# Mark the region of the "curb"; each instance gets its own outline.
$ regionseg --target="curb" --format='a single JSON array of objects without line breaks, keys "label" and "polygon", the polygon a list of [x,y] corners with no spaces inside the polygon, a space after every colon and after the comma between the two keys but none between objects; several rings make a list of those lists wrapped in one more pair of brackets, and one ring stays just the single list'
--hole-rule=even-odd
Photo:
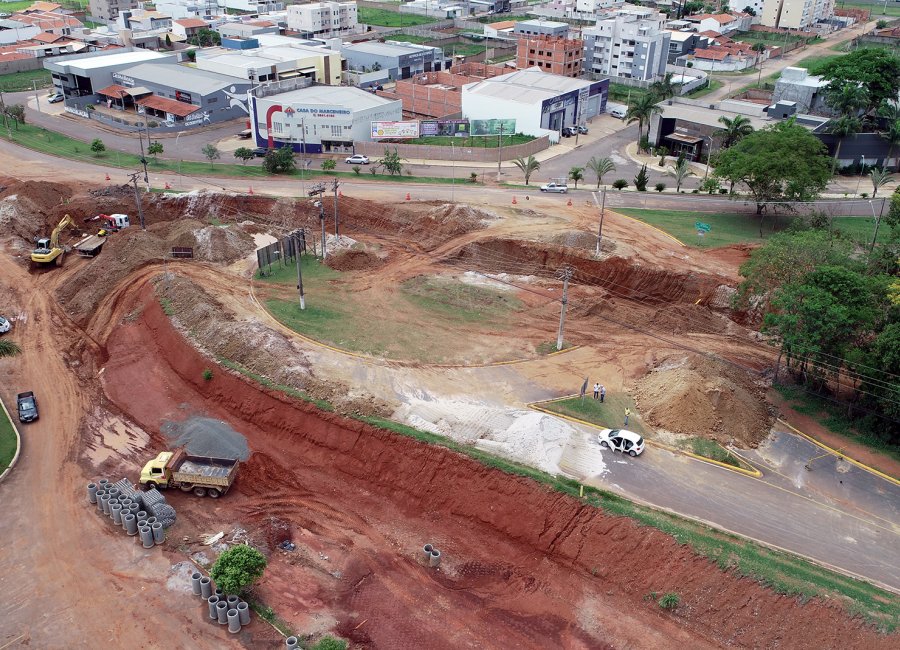
[{"label": "curb", "polygon": [[15,466],[19,458],[22,447],[22,442],[20,434],[10,414],[2,400],[0,400],[0,405],[6,418],[8,419],[16,437],[16,442],[17,446],[16,451],[9,465],[0,475],[0,482],[2,482]]},{"label": "curb", "polygon": [[827,451],[835,456],[896,485],[900,486],[900,480],[877,470],[862,463],[850,457],[838,450],[834,449],[809,435],[799,430],[780,418],[776,421],[787,427],[793,432]]},{"label": "curb", "polygon": [[[709,464],[753,478],[762,478],[763,474],[760,470],[741,457],[741,460],[754,469],[748,470],[704,457],[666,444],[651,440],[645,437],[645,441],[648,445],[693,458],[699,461]],[[580,396],[574,394],[552,399],[539,401],[526,404],[526,407],[537,411],[596,429],[606,428],[590,422],[548,410],[539,405],[549,403]]]}]

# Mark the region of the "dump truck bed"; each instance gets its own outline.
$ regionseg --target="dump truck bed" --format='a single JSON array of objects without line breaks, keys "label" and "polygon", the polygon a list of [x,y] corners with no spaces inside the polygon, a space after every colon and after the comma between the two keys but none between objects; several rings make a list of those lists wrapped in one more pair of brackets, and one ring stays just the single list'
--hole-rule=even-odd
[{"label": "dump truck bed", "polygon": [[86,257],[92,257],[98,254],[106,240],[104,238],[97,235],[92,235],[87,237],[86,237],[74,245],[73,247],[79,255]]},{"label": "dump truck bed", "polygon": [[172,473],[173,479],[181,483],[190,483],[198,486],[219,487],[228,488],[234,480],[239,464],[239,460],[184,455],[172,465]]}]

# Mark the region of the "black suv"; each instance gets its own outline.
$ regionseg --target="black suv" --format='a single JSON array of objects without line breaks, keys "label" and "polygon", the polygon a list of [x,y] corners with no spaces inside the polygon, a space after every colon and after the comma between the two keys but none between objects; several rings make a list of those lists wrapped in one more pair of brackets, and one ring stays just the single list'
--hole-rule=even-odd
[{"label": "black suv", "polygon": [[18,415],[20,422],[25,423],[34,421],[38,419],[38,407],[33,392],[29,391],[17,394],[17,401]]}]

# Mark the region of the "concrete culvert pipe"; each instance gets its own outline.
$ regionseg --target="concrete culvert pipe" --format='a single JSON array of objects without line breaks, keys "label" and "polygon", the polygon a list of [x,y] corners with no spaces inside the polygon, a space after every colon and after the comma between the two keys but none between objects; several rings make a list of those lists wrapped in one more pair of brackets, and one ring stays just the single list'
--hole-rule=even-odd
[{"label": "concrete culvert pipe", "polygon": [[111,505],[111,514],[114,524],[121,525],[122,523],[121,515],[122,507],[120,504],[116,503],[116,504]]},{"label": "concrete culvert pipe", "polygon": [[98,486],[94,483],[89,483],[87,486],[88,499],[91,504],[96,504],[97,499],[96,498],[97,491],[99,490]]},{"label": "concrete culvert pipe", "polygon": [[141,510],[139,504],[132,502],[129,507],[129,511],[137,517],[137,513]]},{"label": "concrete culvert pipe", "polygon": [[156,545],[162,544],[165,540],[165,533],[162,524],[159,522],[155,522],[151,524],[151,528],[153,535],[154,541]]},{"label": "concrete culvert pipe", "polygon": [[137,519],[140,525],[144,525],[144,522],[148,519],[148,514],[144,511],[140,510],[136,513]]},{"label": "concrete culvert pipe", "polygon": [[431,553],[433,549],[433,544],[425,544],[423,548],[423,558],[426,563],[430,561]]},{"label": "concrete culvert pipe", "polygon": [[220,600],[225,600],[225,595],[223,591],[219,588],[215,588],[214,594],[215,593],[218,597],[219,595]]},{"label": "concrete culvert pipe", "polygon": [[291,636],[286,639],[285,643],[288,650],[298,650],[299,646],[299,642],[297,637]]},{"label": "concrete culvert pipe", "polygon": [[144,548],[152,548],[154,544],[153,532],[149,526],[143,526],[139,529],[141,542]]},{"label": "concrete culvert pipe", "polygon": [[441,559],[441,554],[439,550],[433,549],[430,556],[429,561],[429,565],[432,567],[436,567],[440,565]]},{"label": "concrete culvert pipe", "polygon": [[135,515],[131,513],[129,513],[123,516],[123,524],[125,531],[129,536],[133,536],[137,534],[138,530],[137,521]]},{"label": "concrete culvert pipe", "polygon": [[250,609],[248,603],[243,601],[240,601],[237,606],[237,610],[239,615],[240,622],[242,626],[247,626],[250,622]]},{"label": "concrete culvert pipe", "polygon": [[226,601],[231,609],[236,609],[237,605],[240,601],[240,598],[236,595],[226,595]]},{"label": "concrete culvert pipe", "polygon": [[101,500],[106,494],[105,490],[98,490],[96,494],[96,499],[95,503],[98,511],[102,514],[102,502]]},{"label": "concrete culvert pipe", "polygon": [[208,599],[214,596],[218,602],[219,596],[217,595],[213,596],[212,589],[211,579],[208,577],[202,577],[199,582],[201,591],[201,596]]},{"label": "concrete culvert pipe", "polygon": [[209,617],[210,619],[217,620],[217,604],[219,601],[219,597],[214,595],[207,598]]},{"label": "concrete culvert pipe", "polygon": [[100,488],[101,489],[106,489],[106,486],[109,485],[109,480],[105,478],[103,478],[96,482]]},{"label": "concrete culvert pipe", "polygon": [[111,497],[107,494],[105,494],[100,498],[103,514],[108,515],[110,514],[110,509],[109,502]]},{"label": "concrete culvert pipe", "polygon": [[217,618],[219,624],[223,625],[227,624],[227,617],[228,607],[227,602],[220,599],[216,604],[216,608]]},{"label": "concrete culvert pipe", "polygon": [[241,628],[241,624],[239,618],[239,612],[235,609],[229,609],[227,613],[228,631],[233,634],[240,632]]},{"label": "concrete culvert pipe", "polygon": [[194,572],[191,576],[191,581],[193,594],[197,596],[201,596],[201,587],[200,582],[203,576],[198,572]]},{"label": "concrete culvert pipe", "polygon": [[146,525],[152,525],[152,524],[157,522],[157,518],[154,516],[149,516],[146,520]]}]

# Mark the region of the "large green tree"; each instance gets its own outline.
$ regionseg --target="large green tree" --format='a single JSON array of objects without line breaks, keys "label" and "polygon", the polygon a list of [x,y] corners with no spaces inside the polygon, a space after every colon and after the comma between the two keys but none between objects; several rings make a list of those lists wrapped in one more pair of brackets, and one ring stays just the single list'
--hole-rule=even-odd
[{"label": "large green tree", "polygon": [[733,183],[742,183],[746,185],[757,205],[757,214],[762,214],[767,202],[774,201],[811,201],[826,187],[831,176],[830,163],[824,144],[804,128],[789,120],[749,134],[733,146],[720,152],[717,157],[715,175]]},{"label": "large green tree", "polygon": [[880,106],[882,102],[896,100],[900,87],[900,58],[886,49],[876,48],[863,48],[823,64],[816,72],[838,87],[853,83],[862,85],[867,92],[868,100],[864,109],[868,112]]},{"label": "large green tree", "polygon": [[240,544],[227,549],[220,554],[210,571],[210,575],[218,588],[222,589],[227,594],[239,594],[261,577],[267,565],[267,559],[258,551],[247,544]]}]

